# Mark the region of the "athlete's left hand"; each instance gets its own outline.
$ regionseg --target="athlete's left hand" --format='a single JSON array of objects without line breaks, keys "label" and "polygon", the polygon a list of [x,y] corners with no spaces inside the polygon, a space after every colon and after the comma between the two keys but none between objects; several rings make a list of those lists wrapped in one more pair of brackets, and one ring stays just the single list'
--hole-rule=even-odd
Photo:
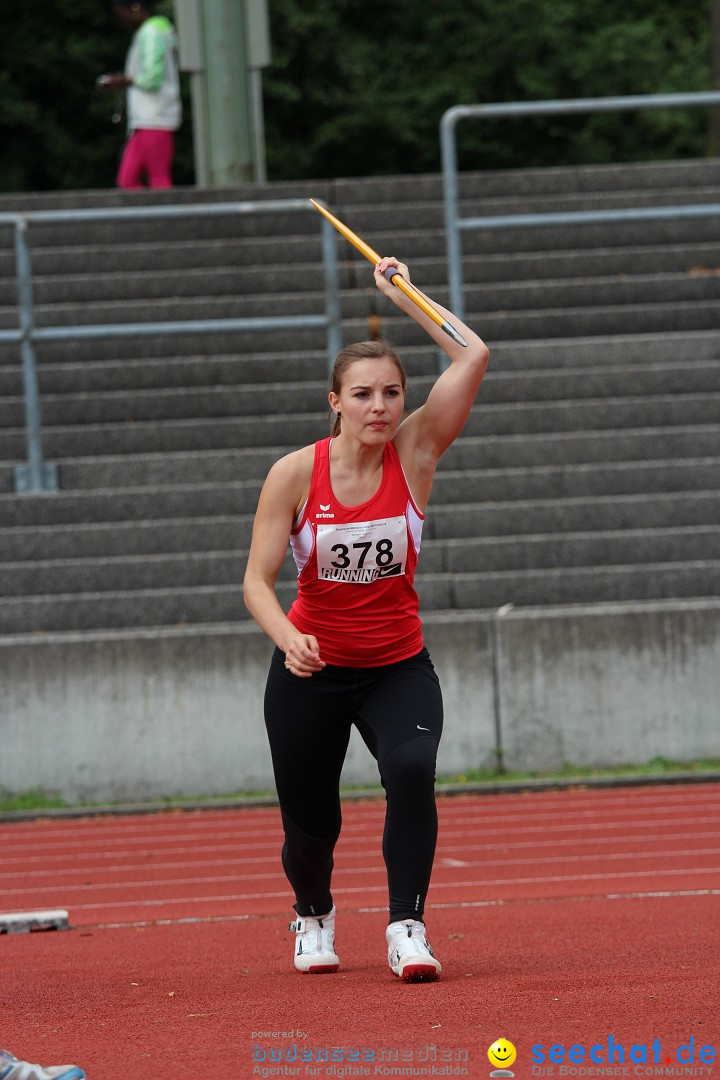
[{"label": "athlete's left hand", "polygon": [[384,276],[386,270],[390,268],[396,268],[405,280],[410,282],[410,273],[407,265],[400,262],[394,257],[383,257],[376,266],[374,272],[374,276],[377,287],[386,295],[392,299],[394,299],[393,293],[397,294],[400,291]]}]

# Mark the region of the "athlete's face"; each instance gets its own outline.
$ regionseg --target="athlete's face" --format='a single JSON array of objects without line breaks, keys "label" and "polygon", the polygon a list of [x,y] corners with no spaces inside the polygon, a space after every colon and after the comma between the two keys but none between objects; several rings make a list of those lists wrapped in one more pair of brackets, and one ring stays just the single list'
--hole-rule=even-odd
[{"label": "athlete's face", "polygon": [[395,363],[388,358],[356,360],[344,372],[340,393],[329,392],[330,407],[342,416],[342,433],[350,434],[364,442],[384,442],[393,437],[402,417],[405,399],[401,375]]}]

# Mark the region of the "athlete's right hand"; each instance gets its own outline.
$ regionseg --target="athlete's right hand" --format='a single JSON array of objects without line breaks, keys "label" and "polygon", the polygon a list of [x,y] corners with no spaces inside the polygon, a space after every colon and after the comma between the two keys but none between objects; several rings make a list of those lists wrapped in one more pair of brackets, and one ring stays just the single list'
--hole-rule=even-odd
[{"label": "athlete's right hand", "polygon": [[320,657],[319,645],[315,636],[298,634],[288,646],[285,652],[285,667],[292,674],[298,677],[306,678],[325,667],[325,663]]}]

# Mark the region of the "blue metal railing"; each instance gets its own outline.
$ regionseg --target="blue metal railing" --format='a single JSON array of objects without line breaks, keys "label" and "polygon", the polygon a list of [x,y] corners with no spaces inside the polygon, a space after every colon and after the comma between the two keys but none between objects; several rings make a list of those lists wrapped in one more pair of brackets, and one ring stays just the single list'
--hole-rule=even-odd
[{"label": "blue metal railing", "polygon": [[27,463],[14,468],[14,491],[25,494],[50,493],[58,490],[57,466],[43,459],[40,405],[35,346],[39,342],[182,333],[197,334],[220,331],[250,331],[322,327],[326,329],[329,368],[342,347],[340,306],[336,248],[337,233],[330,223],[320,215],[325,293],[324,313],[307,315],[170,321],[160,322],[40,327],[35,326],[31,260],[27,229],[33,224],[48,224],[129,220],[283,212],[303,210],[318,215],[306,199],[281,200],[111,209],[94,209],[0,214],[0,223],[13,225],[18,288],[19,329],[0,331],[0,343],[20,343],[21,350],[26,420]]},{"label": "blue metal railing", "polygon": [[460,121],[467,119],[608,112],[628,110],[707,106],[720,104],[720,91],[705,92],[523,102],[455,106],[445,112],[440,123],[441,150],[450,309],[461,319],[465,320],[465,312],[461,236],[462,230],[522,228],[556,225],[601,223],[720,216],[720,204],[711,204],[554,213],[461,217],[459,211],[458,174],[455,129]]}]

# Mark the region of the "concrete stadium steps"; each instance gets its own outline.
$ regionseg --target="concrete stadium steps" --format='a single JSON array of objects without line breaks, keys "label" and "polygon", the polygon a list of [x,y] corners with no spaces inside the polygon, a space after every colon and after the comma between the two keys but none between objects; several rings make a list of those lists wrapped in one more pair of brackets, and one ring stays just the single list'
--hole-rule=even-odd
[{"label": "concrete stadium steps", "polygon": [[503,437],[464,437],[457,440],[442,458],[445,467],[473,469],[480,463],[486,468],[529,468],[540,462],[546,467],[568,463],[579,465],[591,463],[634,462],[640,460],[662,459],[670,455],[676,457],[716,456],[720,447],[720,432],[717,424],[691,426],[635,428],[601,431],[590,428],[585,431],[530,434],[515,434]]},{"label": "concrete stadium steps", "polygon": [[[592,568],[711,562],[718,557],[720,534],[720,523],[713,526],[599,531],[572,533],[425,541],[423,545],[423,570],[419,577],[476,573],[479,558],[483,573],[534,570],[561,570],[565,568]],[[102,592],[223,585],[235,586],[242,577],[248,550],[235,547],[216,550],[188,550],[136,553],[96,556],[75,554],[69,558],[21,559],[0,563],[0,593],[5,597],[50,595],[71,592]],[[292,584],[296,572],[289,554],[280,572],[280,581]]]},{"label": "concrete stadium steps", "polygon": [[[491,366],[465,431],[441,461],[425,528],[417,587],[427,610],[716,596],[720,578],[720,218],[464,232],[463,242],[468,319],[491,345]],[[327,434],[325,333],[321,330],[169,335],[43,343],[38,348],[45,458],[59,465],[60,493],[29,498],[12,494],[12,466],[26,456],[19,349],[0,345],[0,634],[218,623],[246,619],[240,587],[261,479],[279,455]],[[324,303],[318,216],[305,210],[275,217],[262,212],[222,219],[30,227],[38,326],[321,311]],[[131,196],[113,191],[0,198],[0,209],[146,205],[311,196],[323,199],[374,247],[407,258],[417,282],[443,303],[447,293],[441,182],[436,175],[326,181],[197,192],[191,189]],[[717,202],[720,160],[474,174],[459,177],[463,215]],[[374,325],[400,347],[410,376],[409,407],[421,403],[437,372],[437,352],[372,289],[369,264],[339,240],[344,339],[366,338]],[[17,316],[11,247],[0,251],[0,325],[14,326]],[[278,578],[281,603],[292,599],[294,567],[288,555]]]},{"label": "concrete stadium steps", "polygon": [[[247,415],[267,415],[283,407],[303,413],[312,411],[326,396],[328,379],[248,384],[241,365],[226,365],[223,380],[209,386],[197,361],[162,366],[155,372],[146,369],[142,383],[165,378],[163,386],[149,385],[112,387],[115,375],[125,382],[133,376],[118,365],[109,373],[105,389],[86,389],[87,373],[75,366],[73,372],[55,372],[63,386],[60,393],[49,390],[50,378],[43,378],[43,416],[46,424],[115,422],[119,420],[174,419],[196,416]],[[720,390],[720,363],[716,360],[696,360],[679,364],[609,365],[595,371],[571,370],[488,372],[482,398],[489,406],[506,403],[614,398],[625,395],[688,395]],[[0,401],[0,426],[21,426],[24,415],[23,398],[9,396]],[[415,408],[425,400],[435,376],[413,373],[408,389],[407,408]],[[72,392],[67,375],[73,374],[83,389]]]},{"label": "concrete stadium steps", "polygon": [[[270,415],[278,409],[296,409],[301,413],[310,412],[327,394],[327,380],[290,383],[261,383],[251,388],[236,379],[214,387],[208,385],[110,390],[76,393],[43,393],[43,418],[46,425],[112,423],[154,419],[181,419],[194,417],[255,416]],[[695,393],[720,392],[720,364],[716,361],[700,361],[679,366],[664,365],[606,368],[604,372],[567,372],[489,373],[483,399],[489,407],[525,402],[531,404],[546,402],[616,399],[624,395],[650,398],[677,395],[689,400]],[[24,417],[24,402],[21,397],[0,399],[0,427],[21,427]],[[406,401],[411,410],[423,402],[434,380],[431,376],[413,376]]]},{"label": "concrete stadium steps", "polygon": [[[259,211],[247,214],[190,215],[174,222],[170,219],[123,219],[75,222],[67,224],[31,223],[31,244],[42,249],[64,241],[65,246],[81,244],[107,245],[167,242],[169,234],[198,243],[209,242],[230,236],[236,238],[300,236],[317,237],[320,231],[318,214],[310,207],[278,213]],[[461,188],[459,205],[461,216],[496,216],[515,213],[547,213],[663,206],[668,203],[691,205],[716,201],[716,185],[677,185],[658,189],[640,186],[617,191],[572,192],[531,192],[513,193],[509,186],[504,193],[473,192]],[[444,224],[441,195],[423,199],[421,190],[413,189],[411,195],[398,193],[402,190],[390,182],[383,187],[376,201],[364,196],[354,205],[340,187],[329,201],[331,209],[373,246],[378,235],[416,231],[418,220],[429,230],[443,230]],[[306,197],[314,196],[313,183],[305,184]],[[9,227],[0,225],[0,237],[10,233]],[[246,193],[241,190],[235,196],[241,200]],[[509,229],[508,232],[522,233],[527,230]],[[195,203],[205,202],[204,198],[194,198]]]},{"label": "concrete stadium steps", "polygon": [[[490,504],[543,501],[548,506],[553,500],[576,499],[632,495],[640,490],[647,495],[686,495],[711,491],[718,475],[719,456],[714,458],[625,462],[563,466],[540,466],[511,469],[470,469],[438,472],[434,485],[430,519],[450,508],[456,513],[459,500],[477,509],[479,518],[486,514]],[[126,523],[180,517],[190,502],[196,515],[204,517],[253,514],[262,485],[259,478],[242,481],[205,478],[202,482],[121,488],[63,491],[39,501],[0,494],[0,529],[50,525],[66,525],[117,521]]]},{"label": "concrete stadium steps", "polygon": [[435,538],[448,539],[463,537],[517,535],[540,532],[548,533],[575,532],[591,529],[604,530],[675,527],[685,525],[720,525],[720,490],[664,493],[559,498],[551,501],[524,499],[484,504],[480,507],[466,503],[447,504],[434,508],[429,518],[429,535]]},{"label": "concrete stadium steps", "polygon": [[[116,390],[144,390],[191,387],[247,385],[249,391],[259,384],[315,382],[325,392],[327,384],[327,356],[325,351],[212,354],[200,352],[132,359],[104,356],[96,341],[93,356],[82,362],[43,362],[38,375],[43,398],[49,394],[93,393]],[[573,368],[579,373],[590,369],[603,387],[603,372],[610,381],[619,369],[640,371],[646,367],[683,369],[691,379],[698,365],[715,366],[720,348],[714,331],[681,334],[615,335],[598,340],[578,338],[531,341],[495,342],[486,387],[513,372],[525,372],[529,377],[574,379]],[[410,346],[403,351],[411,393],[419,377],[434,376],[437,370],[437,350]],[[0,365],[0,395],[11,396],[19,394],[22,383],[20,366]]]},{"label": "concrete stadium steps", "polygon": [[[231,449],[239,445],[257,447],[290,443],[295,446],[312,442],[325,436],[328,430],[327,417],[318,414],[225,416],[221,412],[210,425],[204,417],[157,420],[128,418],[123,422],[91,423],[44,428],[45,459],[52,461],[66,457],[123,454],[141,454],[216,449]],[[528,436],[564,432],[609,432],[632,428],[713,427],[720,414],[720,393],[710,391],[706,393],[579,399],[566,401],[510,402],[476,406],[465,427],[466,436],[500,438],[512,436],[520,427]],[[0,456],[9,462],[22,460],[25,449],[25,433],[21,428],[0,430]]]},{"label": "concrete stadium steps", "polygon": [[[255,240],[222,239],[200,245],[186,240],[162,245],[124,244],[113,250],[110,264],[106,246],[92,245],[32,250],[36,301],[47,304],[91,293],[96,297],[163,295],[168,288],[188,290],[195,284],[213,282],[214,291],[226,292],[231,281],[246,291],[265,291],[274,287],[299,291],[305,284],[308,271],[316,274],[321,257],[320,238],[286,237],[276,241],[260,237]],[[575,271],[594,276],[656,272],[658,265],[657,244],[640,243],[622,246],[577,246],[570,249],[476,254],[466,253],[463,276],[467,282],[529,281],[575,276]],[[706,238],[714,219],[689,224],[702,226],[698,240],[664,244],[661,264],[666,272],[712,273],[718,270],[717,243]],[[437,229],[420,234],[409,232],[412,243],[412,272],[425,285],[446,287],[444,230]],[[13,252],[0,251],[0,304],[14,305],[16,301]],[[339,252],[341,282],[345,288],[360,286],[367,265],[356,256],[350,262]],[[384,234],[381,240],[386,243],[396,238]]]},{"label": "concrete stadium steps", "polygon": [[251,516],[239,517],[230,515],[192,516],[189,508],[185,508],[187,516],[175,519],[93,522],[25,527],[19,526],[0,530],[0,539],[4,562],[67,560],[72,559],[97,559],[130,556],[144,556],[203,551],[246,549],[250,542],[252,523]]},{"label": "concrete stadium steps", "polygon": [[[33,289],[39,325],[50,325],[45,313],[54,305],[86,304],[92,296],[91,311],[105,302],[111,304],[114,313],[118,302],[134,301],[140,303],[170,295],[176,298],[196,298],[200,296],[232,298],[278,291],[302,293],[323,283],[317,259],[295,265],[265,263],[255,266],[244,266],[238,251],[238,266],[228,261],[226,265],[200,268],[192,264],[189,251],[186,265],[176,263],[163,273],[154,268],[142,271],[112,272],[97,270],[91,273],[85,265],[82,273],[64,273],[61,279],[56,274],[34,275]],[[0,279],[0,305],[14,306],[16,302],[16,284],[13,277]]]},{"label": "concrete stadium steps", "polygon": [[[720,270],[706,273],[664,273],[509,282],[496,285],[466,283],[466,310],[485,313],[484,319],[504,319],[510,313],[521,313],[529,321],[550,310],[556,337],[594,332],[572,322],[576,315],[588,320],[588,308],[596,317],[595,321],[609,333],[608,314],[617,319],[619,313],[626,317],[628,308],[646,307],[657,327],[657,307],[668,308],[674,317],[687,308],[689,320],[706,318],[707,311],[714,312],[720,297]],[[191,281],[179,288],[174,281],[166,286],[170,295],[140,299],[130,298],[90,302],[79,297],[50,305],[38,302],[35,309],[37,325],[44,328],[70,325],[157,322],[187,319],[251,318],[260,314],[277,314],[277,290],[267,283],[267,291],[250,291],[233,285],[239,276],[228,272],[218,293],[214,291],[214,279],[200,278],[193,288]],[[290,316],[319,314],[324,308],[323,278],[316,272],[303,275],[308,286],[304,292],[291,292],[289,284],[283,293],[283,314]],[[340,300],[345,319],[367,319],[374,295],[365,289],[343,292]],[[0,308],[0,328],[14,328],[17,324],[16,308],[7,305]],[[439,303],[448,304],[447,288],[436,290]],[[704,321],[698,322],[697,329],[707,328]]]},{"label": "concrete stadium steps", "polygon": [[[482,324],[487,342],[534,338],[554,338],[656,332],[664,330],[671,332],[679,329],[689,332],[718,329],[718,303],[714,299],[700,301],[655,303],[651,300],[643,304],[627,305],[606,305],[553,309],[530,309],[526,311],[503,310],[483,313],[470,311],[466,321]],[[405,347],[415,336],[412,325],[392,315],[381,319],[381,333],[399,347]],[[367,336],[367,320],[349,319],[346,325],[351,337]]]},{"label": "concrete stadium steps", "polygon": [[[720,585],[720,559],[691,562],[601,567],[564,567],[556,569],[489,571],[458,574],[420,574],[416,580],[423,610],[493,609],[508,603],[518,606],[601,603],[676,598],[698,598],[716,594]],[[34,634],[73,630],[96,630],[132,627],[154,627],[235,622],[246,619],[241,586],[224,584],[175,588],[158,588],[85,593],[67,593],[4,599],[0,619],[0,635]],[[278,599],[287,609],[295,592],[294,582],[278,582]]]},{"label": "concrete stadium steps", "polygon": [[[99,392],[117,390],[165,389],[174,387],[247,385],[249,391],[259,384],[313,382],[327,390],[327,356],[325,350],[281,352],[213,353],[197,351],[201,343],[195,340],[195,351],[186,355],[168,354],[129,359],[115,356],[116,341],[109,356],[95,341],[91,357],[82,361],[43,361],[38,372],[42,394]],[[705,370],[717,363],[720,346],[716,331],[698,331],[691,333],[612,335],[600,339],[584,338],[521,340],[493,343],[491,365],[483,391],[510,372],[524,372],[530,377],[573,378],[572,369],[601,375],[606,372],[610,380],[617,371],[664,365],[666,373],[674,367],[692,374],[698,364],[706,361]],[[402,350],[411,393],[419,377],[436,375],[438,350],[413,344]],[[21,369],[17,364],[0,366],[0,395],[15,396],[21,391]]]},{"label": "concrete stadium steps", "polygon": [[[614,465],[625,472],[635,463],[642,463],[646,471],[655,462],[693,459],[699,462],[720,458],[720,430],[716,424],[690,426],[643,428],[603,431],[560,432],[496,437],[461,436],[441,460],[436,487],[446,470],[475,470],[480,466],[490,482],[494,471],[505,476],[510,485],[515,470],[532,475],[536,469],[543,470],[550,476],[557,476],[559,467],[567,477],[589,465],[585,472],[610,469]],[[293,444],[275,446],[121,455],[56,458],[64,491],[93,489],[231,482],[263,477],[276,459],[295,448]],[[0,468],[0,491],[9,493],[11,489],[11,469],[7,463]]]}]

